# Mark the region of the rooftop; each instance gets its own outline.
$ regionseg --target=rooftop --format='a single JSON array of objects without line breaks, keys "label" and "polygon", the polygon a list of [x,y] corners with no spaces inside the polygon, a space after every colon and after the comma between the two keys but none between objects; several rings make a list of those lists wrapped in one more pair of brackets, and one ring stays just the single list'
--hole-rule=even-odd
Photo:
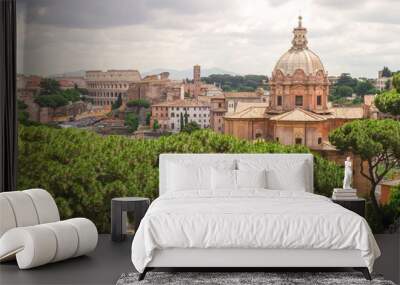
[{"label": "rooftop", "polygon": [[237,104],[235,111],[237,113],[241,112],[253,106],[260,107],[267,107],[270,105],[267,103],[258,102],[260,103],[254,102],[245,102],[239,101]]},{"label": "rooftop", "polygon": [[242,98],[255,97],[257,98],[261,96],[256,93],[257,92],[224,92],[225,99],[226,98]]},{"label": "rooftop", "polygon": [[264,103],[251,103],[249,106],[245,107],[238,112],[232,113],[225,115],[225,118],[230,118],[234,119],[235,118],[242,119],[249,118],[247,119],[265,118],[265,112],[268,107],[268,104]]},{"label": "rooftop", "polygon": [[360,107],[335,107],[328,110],[333,118],[342,119],[360,119],[364,117],[364,110],[362,106],[358,106]]},{"label": "rooftop", "polygon": [[168,101],[152,105],[152,107],[208,107],[208,105],[198,100],[192,99],[178,99],[180,100]]},{"label": "rooftop", "polygon": [[383,181],[379,183],[380,185],[395,186],[400,185],[400,179],[394,179],[396,180],[391,180]]},{"label": "rooftop", "polygon": [[317,122],[326,120],[326,117],[298,108],[288,112],[271,117],[270,120],[281,121],[287,121],[308,122]]}]

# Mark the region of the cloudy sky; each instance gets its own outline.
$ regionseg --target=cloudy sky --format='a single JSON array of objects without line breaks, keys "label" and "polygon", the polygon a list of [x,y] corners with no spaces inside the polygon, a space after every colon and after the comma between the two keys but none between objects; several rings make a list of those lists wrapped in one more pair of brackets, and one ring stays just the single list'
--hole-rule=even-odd
[{"label": "cloudy sky", "polygon": [[400,70],[400,0],[394,0],[230,0],[43,0],[17,0],[18,14],[18,69],[20,73],[47,75],[71,71],[93,69],[136,69],[143,71],[159,68],[186,69],[200,63],[203,69],[216,67],[241,74],[270,74],[277,60],[290,46],[293,27],[297,25],[297,17],[300,12],[304,19],[303,24],[308,30],[309,47],[319,55],[330,75],[337,75],[343,72],[349,72],[354,76],[376,77],[377,71],[385,65],[394,70]]}]

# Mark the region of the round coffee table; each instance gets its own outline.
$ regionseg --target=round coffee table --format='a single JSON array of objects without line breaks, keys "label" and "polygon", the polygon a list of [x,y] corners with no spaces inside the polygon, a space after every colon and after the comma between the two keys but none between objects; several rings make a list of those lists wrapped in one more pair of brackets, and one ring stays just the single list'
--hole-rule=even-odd
[{"label": "round coffee table", "polygon": [[142,197],[121,197],[117,198],[113,198],[111,202],[111,235],[112,241],[122,241],[126,238],[126,234],[127,212],[134,212],[134,227],[135,231],[136,231],[150,204],[150,199]]}]

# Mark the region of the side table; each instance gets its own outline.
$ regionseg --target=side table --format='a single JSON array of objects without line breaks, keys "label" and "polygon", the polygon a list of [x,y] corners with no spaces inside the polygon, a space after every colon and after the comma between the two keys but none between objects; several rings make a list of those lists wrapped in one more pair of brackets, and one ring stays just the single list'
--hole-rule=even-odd
[{"label": "side table", "polygon": [[150,204],[150,199],[141,197],[122,197],[118,198],[113,198],[111,202],[111,235],[112,241],[123,241],[126,237],[126,212],[134,212],[134,227],[136,231]]},{"label": "side table", "polygon": [[333,202],[338,204],[345,208],[354,212],[365,218],[365,211],[366,201],[364,198],[360,198],[356,197],[358,198],[348,199],[332,199]]}]

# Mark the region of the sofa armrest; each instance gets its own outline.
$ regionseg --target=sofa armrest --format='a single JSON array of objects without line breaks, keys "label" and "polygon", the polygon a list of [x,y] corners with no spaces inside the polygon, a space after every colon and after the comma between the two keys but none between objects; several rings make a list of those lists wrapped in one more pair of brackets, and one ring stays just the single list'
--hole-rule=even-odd
[{"label": "sofa armrest", "polygon": [[98,239],[98,235],[96,227],[90,220],[83,218],[74,218],[69,220],[26,227],[19,227],[8,230],[0,239],[0,261],[10,260],[15,256],[20,269],[27,269],[54,262],[86,254],[94,250],[97,244]]}]

